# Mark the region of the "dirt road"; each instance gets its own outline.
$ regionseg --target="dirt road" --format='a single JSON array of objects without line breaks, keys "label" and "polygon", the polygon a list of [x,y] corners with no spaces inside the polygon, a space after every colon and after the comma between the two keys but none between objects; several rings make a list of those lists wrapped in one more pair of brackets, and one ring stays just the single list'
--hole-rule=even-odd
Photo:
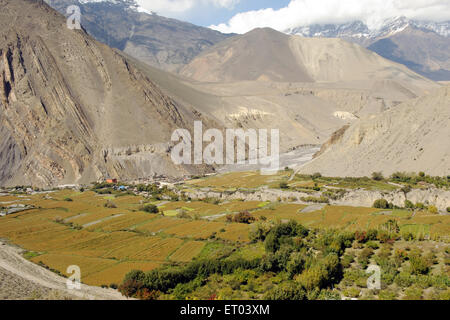
[{"label": "dirt road", "polygon": [[[105,289],[97,287],[93,287],[82,284],[80,290],[69,290],[66,285],[67,279],[62,277],[23,258],[21,254],[21,249],[10,245],[0,240],[0,280],[2,280],[0,286],[0,299],[39,299],[43,298],[50,299],[75,299],[98,300],[122,300],[126,298],[117,291],[110,289]],[[38,291],[40,296],[35,296]]]}]

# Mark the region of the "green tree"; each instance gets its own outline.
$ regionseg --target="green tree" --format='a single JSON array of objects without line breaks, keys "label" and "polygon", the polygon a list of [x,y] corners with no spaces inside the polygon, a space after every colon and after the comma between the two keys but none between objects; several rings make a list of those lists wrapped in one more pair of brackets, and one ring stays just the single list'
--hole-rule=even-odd
[{"label": "green tree", "polygon": [[373,205],[374,208],[385,209],[389,209],[389,204],[387,200],[383,199],[379,199],[375,201]]}]

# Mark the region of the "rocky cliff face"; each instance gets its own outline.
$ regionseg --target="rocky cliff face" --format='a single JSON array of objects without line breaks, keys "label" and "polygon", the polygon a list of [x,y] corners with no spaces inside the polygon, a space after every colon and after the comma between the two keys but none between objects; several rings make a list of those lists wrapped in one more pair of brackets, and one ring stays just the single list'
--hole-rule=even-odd
[{"label": "rocky cliff face", "polygon": [[320,172],[327,176],[369,176],[374,172],[382,172],[387,176],[397,171],[404,172],[418,172],[423,171],[436,176],[446,176],[450,174],[450,146],[448,142],[450,138],[450,86],[434,90],[430,95],[408,101],[382,113],[368,117],[355,122],[337,139],[324,146],[319,156],[312,161],[299,169],[302,173]]},{"label": "rocky cliff face", "polygon": [[[37,186],[48,186],[64,183],[89,182],[106,177],[129,178],[138,175],[144,177],[156,174],[179,175],[187,171],[183,168],[174,166],[169,160],[167,153],[171,132],[178,127],[188,128],[198,116],[190,109],[177,103],[163,93],[153,82],[126,59],[106,46],[95,41],[82,30],[71,30],[66,27],[66,19],[41,1],[21,0],[0,0],[1,13],[8,13],[0,21],[0,120],[1,124],[0,153],[0,185],[31,184]],[[117,150],[131,150],[119,156]],[[140,158],[145,158],[147,165],[142,167]]]},{"label": "rocky cliff face", "polygon": [[64,15],[69,5],[78,5],[81,10],[81,23],[88,33],[101,42],[125,52],[131,56],[150,65],[169,71],[176,71],[189,62],[203,50],[225,39],[230,36],[210,29],[193,25],[189,23],[167,18],[142,10],[136,2],[132,0],[98,1],[58,0],[46,0],[47,3]]}]

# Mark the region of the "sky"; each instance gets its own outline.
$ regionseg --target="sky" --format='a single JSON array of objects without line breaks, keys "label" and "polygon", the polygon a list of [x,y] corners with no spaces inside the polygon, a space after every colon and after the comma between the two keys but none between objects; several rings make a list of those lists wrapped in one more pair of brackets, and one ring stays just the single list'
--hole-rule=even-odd
[{"label": "sky", "polygon": [[384,20],[395,17],[402,16],[413,19],[441,22],[450,20],[450,0],[136,0],[143,8],[156,12],[160,15],[190,22],[199,25],[209,27],[227,33],[245,33],[257,27],[270,27],[283,32],[291,28],[318,23],[345,23],[360,20],[366,23],[370,29],[376,29],[381,27]]}]

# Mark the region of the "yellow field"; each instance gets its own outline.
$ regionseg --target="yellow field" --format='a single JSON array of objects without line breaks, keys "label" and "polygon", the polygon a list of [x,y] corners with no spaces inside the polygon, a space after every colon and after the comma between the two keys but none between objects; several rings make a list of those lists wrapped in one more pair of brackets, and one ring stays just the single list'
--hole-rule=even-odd
[{"label": "yellow field", "polygon": [[[247,210],[259,221],[263,217],[270,221],[280,221],[293,219],[311,228],[339,228],[349,230],[358,230],[377,227],[390,219],[396,219],[403,230],[428,235],[433,237],[450,235],[450,216],[442,216],[419,213],[412,217],[411,212],[399,210],[392,211],[367,208],[328,206],[314,212],[306,213],[300,212],[307,206],[298,204],[270,203],[234,201],[217,204],[213,204],[200,201],[184,202],[168,202],[161,207],[161,211],[175,211],[180,208],[191,214],[195,213],[204,218],[217,215],[213,221],[202,219],[183,219],[139,212],[141,197],[126,196],[118,197],[96,194],[92,192],[79,193],[68,190],[30,196],[0,196],[0,204],[20,203],[33,205],[37,208],[0,218],[0,238],[5,238],[31,252],[32,260],[37,263],[41,262],[47,266],[64,274],[69,265],[78,265],[81,269],[83,282],[94,285],[120,283],[124,275],[133,269],[150,270],[171,262],[188,262],[198,256],[211,238],[226,241],[230,246],[249,243],[250,224],[227,223],[225,215]],[[284,176],[260,176],[256,173],[219,175],[216,180],[208,179],[208,185],[213,181],[216,185],[228,188],[245,180],[248,186],[263,182],[273,183]],[[109,198],[118,208],[110,209],[103,207]],[[262,249],[250,247],[248,254],[259,255]],[[74,201],[64,201],[69,197]],[[202,181],[195,181],[197,185]]]},{"label": "yellow field", "polygon": [[62,254],[50,253],[46,254],[32,258],[31,260],[37,263],[41,262],[50,267],[59,271],[67,276],[67,268],[72,265],[79,266],[81,271],[81,276],[84,277],[89,276],[89,275],[103,270],[116,264],[117,264],[117,261],[109,259],[93,258],[89,257],[77,256],[73,254]]},{"label": "yellow field", "polygon": [[114,265],[103,270],[89,275],[85,277],[82,276],[81,282],[99,286],[103,285],[120,284],[123,280],[126,274],[131,270],[135,270],[150,271],[157,268],[161,266],[161,264],[157,262],[124,262]]},{"label": "yellow field", "polygon": [[200,254],[201,250],[204,248],[205,244],[204,242],[196,241],[190,241],[181,246],[175,253],[170,256],[170,260],[178,262],[189,262],[195,257]]},{"label": "yellow field", "polygon": [[222,174],[208,178],[196,180],[187,183],[193,186],[200,187],[212,187],[221,189],[246,188],[254,188],[266,185],[269,186],[277,186],[283,180],[289,177],[290,173],[282,171],[274,175],[262,175],[258,172],[237,172]]}]

